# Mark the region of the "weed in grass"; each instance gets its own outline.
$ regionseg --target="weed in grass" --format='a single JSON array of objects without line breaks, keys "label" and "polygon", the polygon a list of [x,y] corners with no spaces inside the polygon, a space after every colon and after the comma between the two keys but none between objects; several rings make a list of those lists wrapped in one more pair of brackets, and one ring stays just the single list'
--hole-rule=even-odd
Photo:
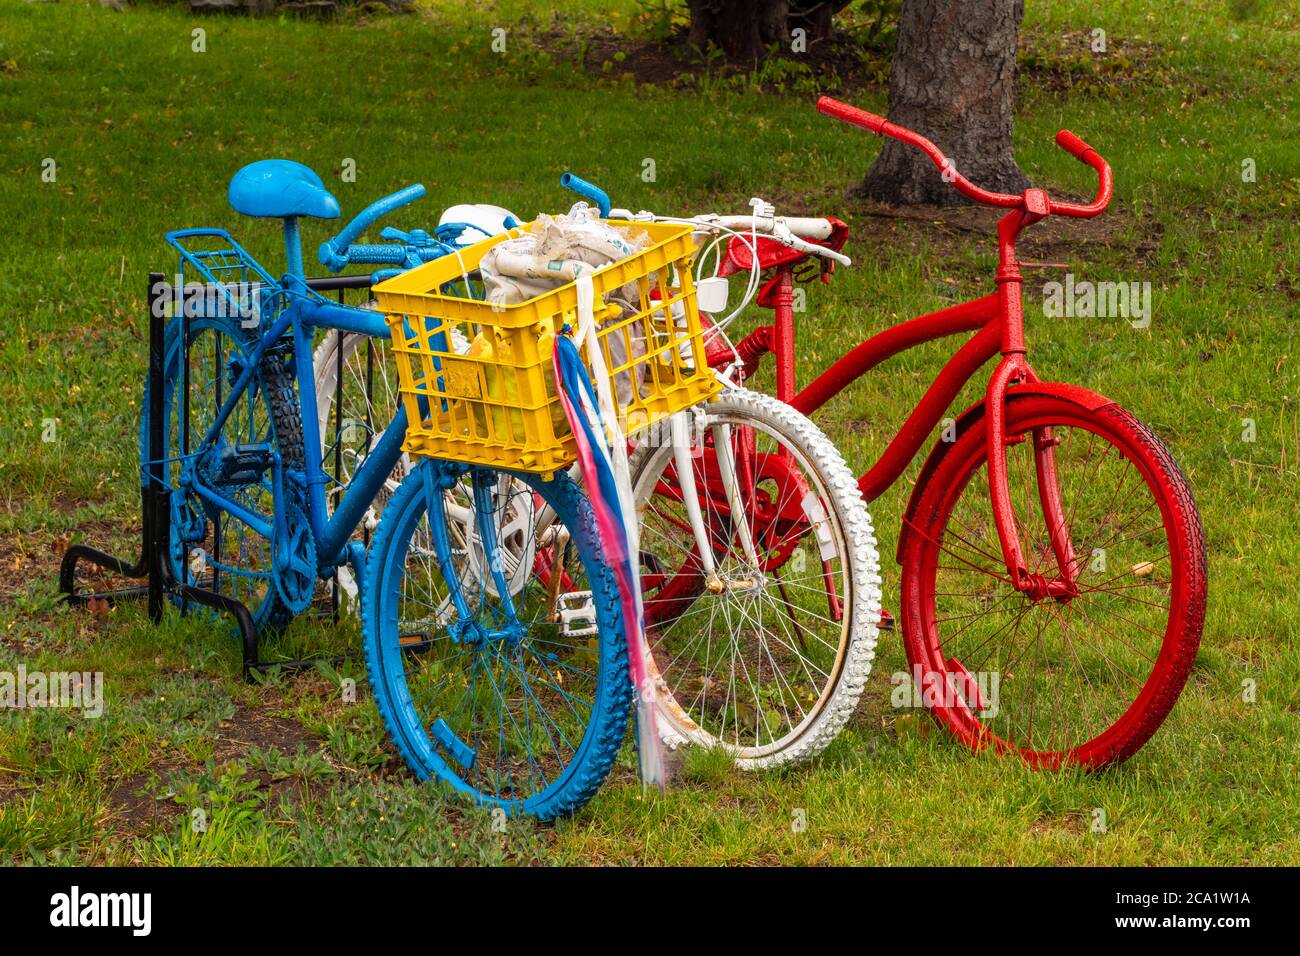
[{"label": "weed in grass", "polygon": [[181,746],[208,738],[212,731],[235,715],[235,705],[230,696],[209,680],[181,675],[172,675],[157,680],[150,694],[129,707],[123,717],[129,727],[154,734],[163,746]]},{"label": "weed in grass", "polygon": [[170,776],[165,796],[185,808],[186,813],[178,818],[172,830],[136,842],[136,851],[142,863],[155,866],[249,865],[279,865],[288,862],[291,853],[284,829],[275,822],[267,805],[267,796],[238,762],[219,765],[210,760],[201,772],[179,772]]},{"label": "weed in grass", "polygon": [[341,723],[330,726],[327,731],[327,745],[334,756],[346,766],[357,769],[373,770],[383,765],[391,759],[391,753],[388,748],[386,732],[374,706],[369,706],[363,713],[353,714]]},{"label": "weed in grass", "polygon": [[542,832],[529,820],[512,820],[449,795],[448,791],[436,783],[418,783],[408,779],[337,787],[322,795],[319,801],[305,803],[293,813],[294,835],[293,864],[309,866],[353,865],[392,866],[536,864],[544,861]]},{"label": "weed in grass", "polygon": [[338,771],[322,753],[309,751],[301,745],[294,754],[289,755],[276,748],[265,749],[256,745],[247,752],[246,759],[250,767],[267,774],[275,781],[297,778],[306,781],[321,781],[337,777]]}]

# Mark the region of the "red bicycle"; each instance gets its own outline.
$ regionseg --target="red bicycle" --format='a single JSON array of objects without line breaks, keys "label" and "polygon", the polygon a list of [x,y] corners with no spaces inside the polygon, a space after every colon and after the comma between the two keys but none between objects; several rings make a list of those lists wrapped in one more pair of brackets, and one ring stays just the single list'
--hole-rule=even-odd
[{"label": "red bicycle", "polygon": [[967,746],[1017,752],[1034,766],[1102,766],[1128,759],[1166,719],[1188,678],[1203,630],[1207,576],[1204,533],[1191,490],[1168,450],[1149,429],[1113,400],[1080,386],[1041,380],[1027,360],[1017,239],[1024,229],[1053,215],[1090,219],[1103,211],[1112,197],[1112,171],[1098,152],[1069,131],[1058,132],[1056,143],[1099,175],[1098,195],[1089,205],[1058,201],[1036,187],[1016,196],[985,191],[964,178],[928,139],[875,115],[823,96],[816,107],[825,114],[923,150],[956,190],[976,202],[1009,210],[997,226],[999,261],[993,294],[902,322],[863,341],[801,390],[796,386],[794,282],[831,273],[849,231],[839,220],[777,218],[769,207],[753,217],[697,217],[704,231],[712,221],[733,229],[719,275],[745,270],[764,279],[756,301],[774,311],[774,320],[730,347],[710,347],[709,363],[738,377],[751,376],[767,353],[775,355],[777,397],[809,416],[861,375],[908,348],[944,337],[974,332],[955,352],[858,486],[869,503],[898,481],[972,374],[999,355],[982,400],[961,413],[929,454],[911,493],[896,554],[902,569],[900,618],[913,680],[930,712]]}]

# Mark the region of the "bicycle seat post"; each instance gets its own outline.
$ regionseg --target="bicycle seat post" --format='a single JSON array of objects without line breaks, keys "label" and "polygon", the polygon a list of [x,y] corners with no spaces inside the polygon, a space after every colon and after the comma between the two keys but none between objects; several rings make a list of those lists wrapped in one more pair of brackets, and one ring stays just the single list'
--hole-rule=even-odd
[{"label": "bicycle seat post", "polygon": [[305,277],[304,267],[302,257],[300,233],[297,216],[285,216],[283,220],[283,232],[286,254],[286,267],[288,274],[301,278]]}]

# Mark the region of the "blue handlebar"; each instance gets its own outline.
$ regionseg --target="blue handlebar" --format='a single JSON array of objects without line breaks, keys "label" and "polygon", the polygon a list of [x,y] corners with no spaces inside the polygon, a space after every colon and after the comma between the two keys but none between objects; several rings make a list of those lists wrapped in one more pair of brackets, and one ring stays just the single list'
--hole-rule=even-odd
[{"label": "blue handlebar", "polygon": [[414,184],[369,205],[349,223],[338,235],[322,244],[318,253],[319,262],[332,271],[339,271],[348,265],[348,248],[374,222],[383,216],[424,196],[425,188],[420,184]]},{"label": "blue handlebar", "polygon": [[611,202],[609,197],[604,191],[570,172],[565,172],[561,177],[560,181],[562,186],[571,190],[596,205],[601,216],[608,217],[611,209]]}]

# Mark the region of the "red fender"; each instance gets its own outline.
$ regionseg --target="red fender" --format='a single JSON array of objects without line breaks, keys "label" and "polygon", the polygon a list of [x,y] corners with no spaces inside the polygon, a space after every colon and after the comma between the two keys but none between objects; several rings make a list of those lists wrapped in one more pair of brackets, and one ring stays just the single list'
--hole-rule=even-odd
[{"label": "red fender", "polygon": [[[1007,391],[1007,400],[1012,401],[1018,396],[1037,395],[1061,397],[1092,411],[1115,403],[1110,399],[1089,389],[1070,384],[1054,382],[1037,382],[1012,385]],[[901,565],[903,552],[918,502],[920,492],[929,476],[935,470],[951,444],[940,441],[931,450],[913,486],[900,531],[895,560]],[[968,407],[956,420],[956,433],[960,435],[984,416],[984,404],[982,400]]]}]

